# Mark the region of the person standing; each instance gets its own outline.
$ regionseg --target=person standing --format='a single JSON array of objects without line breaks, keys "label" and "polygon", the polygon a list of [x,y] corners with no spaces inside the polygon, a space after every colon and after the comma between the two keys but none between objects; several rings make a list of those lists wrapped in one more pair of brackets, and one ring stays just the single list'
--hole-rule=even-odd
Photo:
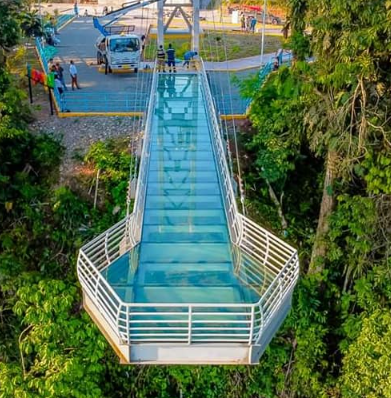
[{"label": "person standing", "polygon": [[75,65],[73,60],[70,61],[70,66],[69,70],[71,78],[71,85],[73,91],[75,88],[80,89],[77,78],[77,69]]},{"label": "person standing", "polygon": [[48,68],[51,73],[53,70],[54,65],[55,67],[53,58],[50,58],[48,62]]},{"label": "person standing", "polygon": [[78,5],[77,1],[75,1],[74,6],[74,13],[76,17],[79,17],[79,12]]},{"label": "person standing", "polygon": [[57,89],[61,97],[61,95],[62,95],[64,91],[63,89],[63,85],[59,78],[58,74],[55,74],[54,77],[55,88]]},{"label": "person standing", "polygon": [[241,20],[240,18],[241,24],[241,30],[244,32],[246,29],[246,19],[244,14],[242,11],[241,16]]},{"label": "person standing", "polygon": [[171,43],[170,43],[166,52],[167,54],[167,60],[169,71],[170,74],[172,71],[175,73],[176,73],[175,56],[175,49],[173,48]]},{"label": "person standing", "polygon": [[160,45],[157,52],[158,71],[159,72],[164,72],[165,74],[165,60],[166,54],[164,50],[163,45]]},{"label": "person standing", "polygon": [[145,44],[146,36],[143,34],[141,37],[141,42],[142,46],[141,47],[143,52],[145,49]]},{"label": "person standing", "polygon": [[252,33],[255,33],[255,28],[257,21],[254,15],[251,20],[251,22],[250,29]]},{"label": "person standing", "polygon": [[246,19],[246,31],[248,32],[250,31],[251,19],[252,18],[249,14]]},{"label": "person standing", "polygon": [[64,70],[58,61],[56,64],[56,71],[58,78],[61,82],[65,91],[67,91],[67,88],[65,83],[64,76],[63,74]]},{"label": "person standing", "polygon": [[273,71],[277,71],[278,70],[280,65],[279,63],[279,59],[277,58],[275,58],[273,65]]}]

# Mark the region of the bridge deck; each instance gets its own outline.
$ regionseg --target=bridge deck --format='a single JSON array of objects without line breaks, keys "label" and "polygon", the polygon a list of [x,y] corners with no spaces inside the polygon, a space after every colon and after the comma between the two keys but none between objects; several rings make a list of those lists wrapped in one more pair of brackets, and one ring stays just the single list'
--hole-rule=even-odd
[{"label": "bridge deck", "polygon": [[152,141],[148,177],[148,184],[145,208],[142,239],[136,253],[132,252],[118,259],[103,274],[122,299],[131,302],[156,303],[252,303],[259,300],[259,296],[235,275],[230,241],[205,108],[198,76],[194,74],[162,75],[158,77],[158,93],[152,124],[151,137]]}]

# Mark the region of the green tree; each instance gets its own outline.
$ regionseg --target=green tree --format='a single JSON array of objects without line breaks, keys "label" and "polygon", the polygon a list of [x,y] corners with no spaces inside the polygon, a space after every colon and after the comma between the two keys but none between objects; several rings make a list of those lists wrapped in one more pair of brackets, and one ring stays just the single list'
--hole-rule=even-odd
[{"label": "green tree", "polygon": [[316,66],[317,70],[314,82],[314,93],[319,97],[310,111],[308,127],[311,135],[312,148],[319,153],[323,151],[325,158],[325,174],[323,196],[320,209],[318,227],[311,262],[311,272],[318,272],[324,268],[324,258],[327,251],[325,241],[329,228],[328,219],[335,207],[336,189],[337,181],[344,180],[350,182],[356,166],[362,161],[368,148],[374,145],[379,147],[387,146],[390,138],[390,130],[383,122],[389,118],[390,95],[385,90],[390,84],[390,68],[387,62],[390,45],[384,43],[384,31],[390,30],[390,23],[387,17],[389,4],[381,0],[368,3],[357,1],[348,3],[337,1],[326,1],[320,0],[314,2],[311,12],[313,47],[317,59]]},{"label": "green tree", "polygon": [[3,53],[11,48],[18,43],[20,31],[20,27],[18,21],[18,15],[21,9],[23,4],[22,0],[2,0],[0,3],[0,13],[1,17],[0,22],[0,47]]},{"label": "green tree", "polygon": [[359,398],[363,397],[374,398],[391,398],[390,372],[391,366],[391,315],[390,311],[377,310],[362,321],[362,327],[356,340],[350,345],[346,352],[343,362],[343,371],[341,379],[342,385],[342,397],[347,398]]},{"label": "green tree", "polygon": [[14,363],[6,364],[0,364],[0,397],[101,397],[101,390],[99,384],[104,367],[100,362],[103,358],[106,347],[106,343],[85,312],[80,312],[79,298],[77,288],[71,284],[58,280],[41,280],[37,281],[36,277],[25,274],[20,277],[21,286],[17,289],[13,311],[17,316],[23,328],[19,333],[18,340],[18,346],[20,357],[20,367]]},{"label": "green tree", "polygon": [[25,11],[21,14],[20,19],[20,26],[23,32],[24,36],[29,37],[38,37],[43,35],[43,32],[41,20],[40,16],[38,15],[38,11]]}]

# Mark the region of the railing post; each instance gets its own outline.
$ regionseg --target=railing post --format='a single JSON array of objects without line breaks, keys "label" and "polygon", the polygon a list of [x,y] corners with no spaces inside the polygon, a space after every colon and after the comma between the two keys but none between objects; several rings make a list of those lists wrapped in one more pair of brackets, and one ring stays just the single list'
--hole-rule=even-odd
[{"label": "railing post", "polygon": [[254,327],[255,313],[255,305],[252,305],[251,308],[251,322],[250,329],[249,340],[248,345],[251,345],[252,343],[254,331]]},{"label": "railing post", "polygon": [[126,330],[127,344],[130,345],[130,334],[129,327],[130,329],[129,316],[129,305],[126,305]]},{"label": "railing post", "polygon": [[95,296],[96,304],[100,306],[98,307],[101,307],[98,301],[98,296],[99,282],[100,282],[99,278],[99,274],[98,273],[96,277],[95,292],[94,291]]},{"label": "railing post", "polygon": [[117,329],[117,333],[119,337],[121,342],[122,342],[123,338],[121,336],[119,324],[120,313],[121,309],[121,303],[118,303],[118,307],[116,316],[115,321],[115,322]]},{"label": "railing post", "polygon": [[284,290],[282,282],[283,274],[281,274],[278,278],[279,294],[279,300],[278,306],[280,306],[282,302],[284,294]]},{"label": "railing post", "polygon": [[259,330],[258,335],[256,338],[255,344],[256,346],[259,342],[262,336],[264,328],[264,312],[263,307],[261,301],[259,304],[260,317],[261,317]]},{"label": "railing post", "polygon": [[108,264],[109,265],[111,263],[110,258],[108,252],[108,232],[106,232],[105,237],[104,243],[105,247],[104,250],[105,248],[105,253]]},{"label": "railing post", "polygon": [[186,344],[190,345],[191,344],[192,330],[192,307],[193,306],[189,305],[188,310],[188,343]]},{"label": "railing post", "polygon": [[268,258],[269,256],[270,244],[269,234],[270,233],[266,232],[266,245],[265,254],[264,265],[268,264],[267,263]]}]

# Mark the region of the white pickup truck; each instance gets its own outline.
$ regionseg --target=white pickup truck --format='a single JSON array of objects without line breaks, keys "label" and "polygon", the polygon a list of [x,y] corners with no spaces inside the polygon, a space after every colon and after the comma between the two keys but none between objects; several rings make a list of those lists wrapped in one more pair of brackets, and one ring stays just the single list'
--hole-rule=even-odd
[{"label": "white pickup truck", "polygon": [[106,36],[100,35],[96,41],[95,46],[97,50],[97,61],[98,65],[107,64],[107,71],[111,73],[114,70],[120,70],[129,71],[133,70],[136,74],[140,65],[141,53],[142,49],[141,40],[139,36],[135,34],[125,34],[117,34]]}]

